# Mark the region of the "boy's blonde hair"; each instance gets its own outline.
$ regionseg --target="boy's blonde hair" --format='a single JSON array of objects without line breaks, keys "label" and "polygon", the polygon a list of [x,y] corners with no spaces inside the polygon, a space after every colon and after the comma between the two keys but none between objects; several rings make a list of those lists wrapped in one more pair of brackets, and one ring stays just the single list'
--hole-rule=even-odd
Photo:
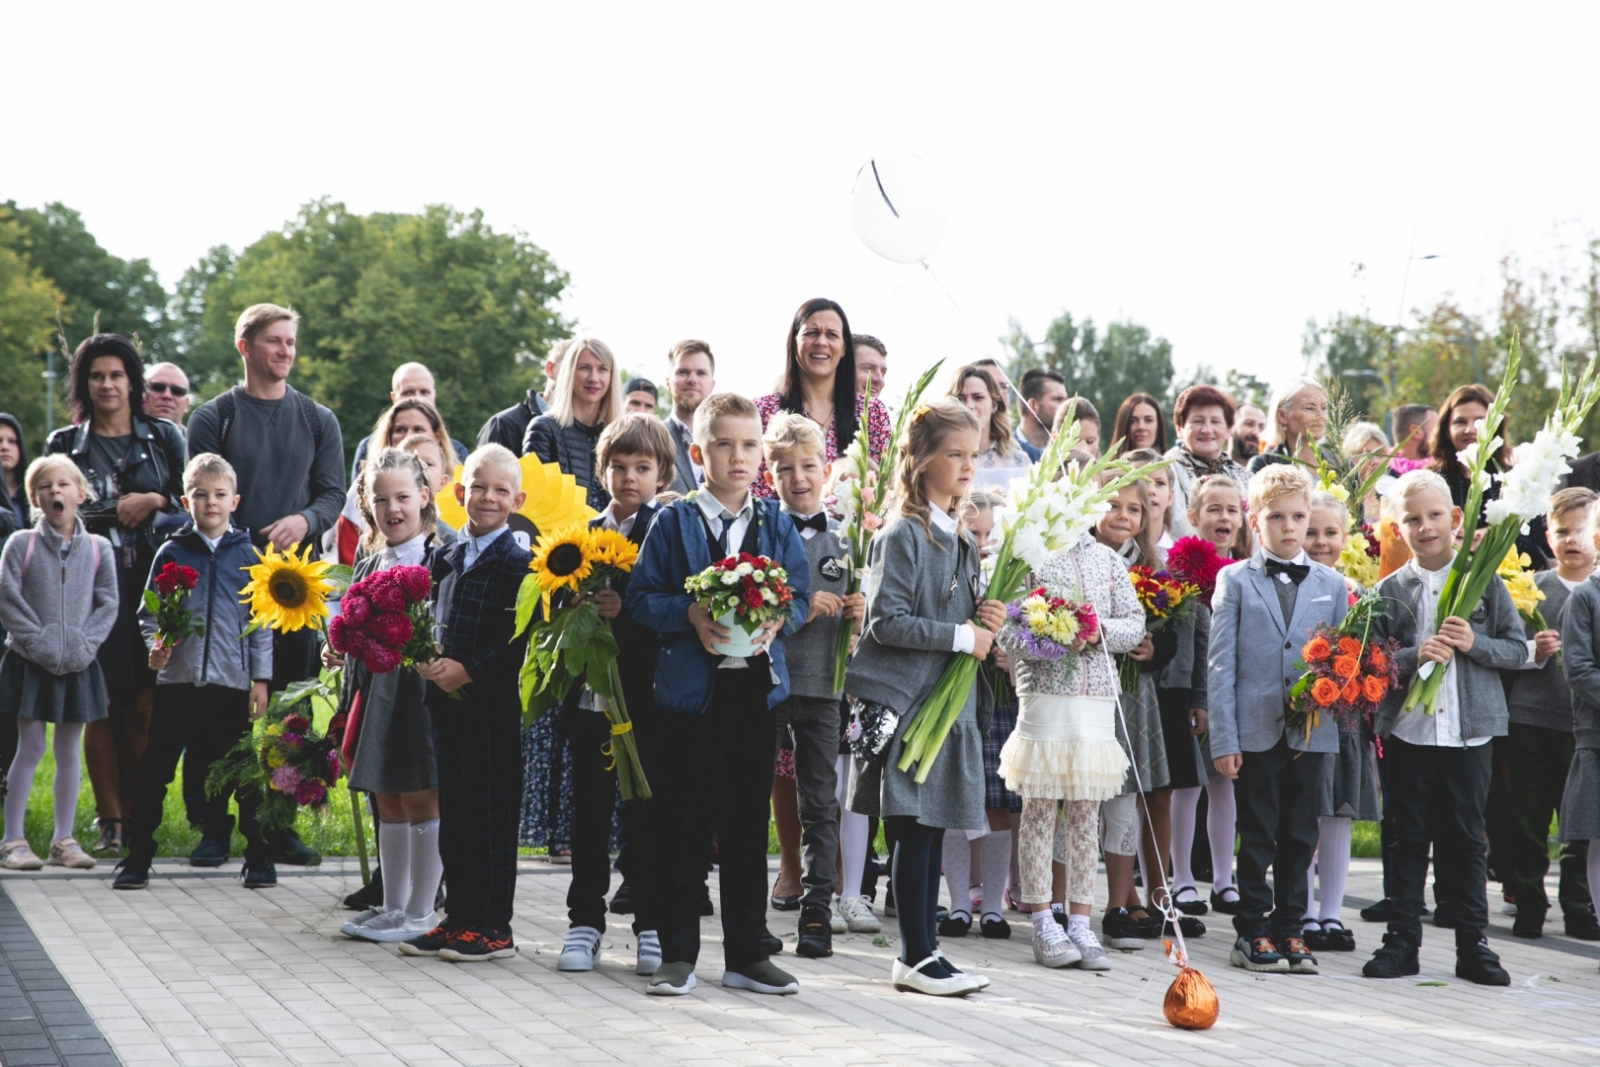
[{"label": "boy's blonde hair", "polygon": [[694,443],[704,448],[710,443],[715,422],[723,417],[759,419],[759,413],[752,401],[745,397],[732,393],[717,393],[706,398],[695,411],[693,434]]},{"label": "boy's blonde hair", "polygon": [[286,320],[298,326],[300,319],[299,315],[294,309],[269,303],[254,304],[245,309],[236,320],[235,333],[235,344],[241,340],[252,341],[260,331],[273,323]]},{"label": "boy's blonde hair", "polygon": [[795,413],[779,412],[770,421],[763,439],[763,453],[769,468],[773,467],[781,457],[790,456],[800,452],[812,453],[826,463],[825,439],[821,429],[816,422],[805,416]]},{"label": "boy's blonde hair", "polygon": [[1266,466],[1250,478],[1248,485],[1248,496],[1249,510],[1254,514],[1259,514],[1263,508],[1277,500],[1294,495],[1302,495],[1307,499],[1308,505],[1315,488],[1315,483],[1310,473],[1298,465],[1287,463],[1280,463]]},{"label": "boy's blonde hair", "polygon": [[521,479],[522,472],[520,462],[515,454],[502,445],[492,443],[480,446],[469,454],[464,463],[461,481],[462,486],[469,485],[477,470],[486,466],[498,467],[510,473],[512,477],[514,490],[520,492],[522,488]]},{"label": "boy's blonde hair", "polygon": [[1328,510],[1335,511],[1342,516],[1341,527],[1348,529],[1350,518],[1350,513],[1346,504],[1331,493],[1320,490],[1312,492],[1310,499],[1310,507],[1311,511],[1320,510]]},{"label": "boy's blonde hair", "polygon": [[[931,506],[923,486],[923,475],[941,450],[945,438],[956,432],[978,433],[980,428],[976,417],[956,399],[946,399],[935,403],[919,405],[909,421],[904,435],[897,444],[895,471],[898,513],[903,517],[914,518],[923,525],[926,536],[932,542]],[[953,502],[959,535],[965,500]]]},{"label": "boy's blonde hair", "polygon": [[57,471],[69,472],[85,495],[87,500],[97,499],[85,476],[69,456],[63,452],[40,457],[32,461],[27,468],[24,481],[33,519],[37,521],[44,514],[35,502],[35,495],[40,483],[50,480]]},{"label": "boy's blonde hair", "polygon": [[1385,516],[1397,523],[1402,517],[1405,502],[1418,493],[1430,490],[1435,491],[1453,506],[1454,502],[1448,484],[1440,473],[1425,468],[1410,471],[1401,476],[1389,490],[1383,499]]},{"label": "boy's blonde hair", "polygon": [[606,426],[597,441],[596,450],[597,469],[603,474],[613,455],[640,455],[652,457],[657,467],[658,485],[669,485],[674,479],[676,447],[669,432],[661,420],[651,415],[636,412],[626,414]]},{"label": "boy's blonde hair", "polygon": [[213,479],[226,480],[237,491],[237,478],[236,471],[228,461],[218,454],[206,452],[197,454],[190,458],[183,471],[182,484],[186,495],[202,479]]}]

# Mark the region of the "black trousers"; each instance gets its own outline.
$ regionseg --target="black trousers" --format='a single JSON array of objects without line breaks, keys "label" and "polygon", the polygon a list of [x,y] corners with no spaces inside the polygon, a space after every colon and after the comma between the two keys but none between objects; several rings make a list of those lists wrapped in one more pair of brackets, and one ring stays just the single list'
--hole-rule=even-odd
[{"label": "black trousers", "polygon": [[1389,788],[1394,800],[1388,816],[1394,823],[1395,843],[1390,872],[1395,894],[1391,901],[1396,917],[1389,922],[1389,931],[1416,947],[1422,942],[1421,916],[1431,840],[1435,867],[1436,897],[1451,904],[1457,924],[1455,933],[1458,950],[1474,946],[1483,939],[1487,925],[1485,810],[1491,778],[1492,756],[1490,744],[1464,748],[1414,745],[1392,736],[1385,741]]},{"label": "black trousers", "polygon": [[902,943],[900,961],[914,969],[931,955],[937,946],[936,918],[942,859],[942,842],[945,830],[922,825],[912,816],[891,816],[884,819],[885,829],[894,826],[896,841],[891,863],[896,905],[896,917]]},{"label": "black trousers", "polygon": [[801,834],[803,906],[829,908],[835,893],[840,844],[837,763],[840,732],[840,701],[836,698],[789,697],[774,710],[781,729],[787,729],[792,744]]},{"label": "black trousers", "polygon": [[[612,739],[609,721],[602,712],[575,708],[562,710],[561,733],[568,741],[573,768],[571,881],[567,897],[570,926],[589,926],[602,932],[606,930],[606,895],[610,886],[611,859],[609,849],[613,815],[618,808],[617,783],[611,756],[606,754]],[[636,841],[625,856],[619,856],[619,864],[632,886],[634,905],[634,931],[655,930],[654,900],[649,892],[650,874],[640,883],[633,883],[627,872],[636,866],[635,849],[649,847]],[[632,810],[650,801],[633,801],[620,806]],[[635,722],[636,744],[642,743]],[[636,837],[640,829],[636,826],[629,829]],[[626,812],[631,821],[635,811]]]},{"label": "black trousers", "polygon": [[[1505,742],[1504,766],[1506,771],[1507,831],[1504,841],[1495,845],[1497,867],[1506,892],[1514,897],[1519,911],[1547,911],[1550,904],[1544,883],[1549,867],[1549,828],[1553,816],[1559,811],[1574,749],[1574,736],[1568,732],[1511,722]],[[1561,843],[1558,854],[1559,874],[1558,900],[1563,913],[1589,910],[1591,900],[1586,871],[1588,841]]]},{"label": "black trousers", "polygon": [[[176,774],[180,757],[202,778],[211,765],[250,732],[248,692],[224,687],[173,684],[156,686],[147,750],[140,764],[134,798],[131,827],[126,834],[130,861],[148,863],[156,853],[155,833],[161,824],[166,793]],[[235,791],[248,860],[270,858],[269,842],[255,819],[261,796],[253,787]],[[232,820],[228,813],[228,795],[205,798],[199,809],[204,836],[226,841],[231,837]]]},{"label": "black trousers", "polygon": [[[1240,909],[1232,921],[1237,932],[1246,938],[1298,936],[1306,910],[1308,889],[1307,874],[1318,838],[1318,798],[1325,754],[1294,751],[1282,737],[1271,750],[1263,752],[1244,752],[1236,784],[1237,824],[1240,841],[1237,863]],[[1271,886],[1266,880],[1269,865],[1274,875]]]},{"label": "black trousers", "polygon": [[438,765],[441,857],[450,894],[449,911],[452,925],[481,931],[510,929],[517,873],[517,833],[523,786],[520,702],[515,692],[474,691],[476,683],[463,689],[464,698],[456,702],[430,686],[429,705],[433,718]]},{"label": "black trousers", "polygon": [[698,903],[705,880],[706,837],[713,803],[717,799],[722,924],[727,968],[740,969],[768,958],[761,944],[766,909],[768,827],[776,745],[774,713],[766,707],[771,685],[764,665],[746,669],[718,669],[716,688],[707,710],[701,716],[658,712],[658,738],[644,764],[655,796],[660,846],[657,862],[657,915],[664,962],[697,963],[700,941]]}]

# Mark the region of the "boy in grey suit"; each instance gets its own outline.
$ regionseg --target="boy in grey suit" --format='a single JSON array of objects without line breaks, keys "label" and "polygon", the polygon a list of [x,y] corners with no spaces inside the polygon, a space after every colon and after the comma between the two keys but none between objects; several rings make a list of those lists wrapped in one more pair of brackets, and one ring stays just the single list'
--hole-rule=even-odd
[{"label": "boy in grey suit", "polygon": [[[1455,553],[1453,534],[1463,526],[1461,508],[1453,506],[1448,486],[1437,472],[1409,471],[1391,489],[1385,501],[1413,558],[1379,584],[1377,591],[1386,599],[1387,614],[1374,622],[1375,635],[1398,641],[1399,682],[1381,704],[1373,726],[1384,741],[1390,816],[1395,822],[1391,874],[1394,887],[1393,914],[1382,946],[1362,969],[1367,977],[1388,978],[1418,974],[1424,886],[1432,843],[1439,897],[1449,901],[1456,915],[1457,976],[1479,984],[1508,986],[1510,978],[1484,940],[1487,924],[1485,812],[1491,776],[1491,738],[1507,734],[1508,712],[1500,672],[1519,668],[1528,657],[1522,622],[1502,582],[1494,578],[1469,619],[1433,619],[1438,598]],[[1424,663],[1446,672],[1434,712],[1400,710],[1408,689]]]},{"label": "boy in grey suit", "polygon": [[[1233,920],[1238,937],[1230,958],[1236,966],[1262,973],[1317,973],[1317,962],[1300,936],[1308,891],[1306,876],[1318,838],[1318,801],[1323,761],[1338,750],[1337,726],[1330,716],[1307,735],[1286,729],[1285,716],[1289,692],[1304,670],[1300,651],[1317,624],[1339,625],[1348,609],[1345,581],[1332,569],[1309,560],[1302,548],[1310,517],[1311,476],[1303,468],[1282,464],[1265,467],[1249,483],[1250,523],[1262,547],[1244,564],[1222,570],[1215,589],[1209,655],[1210,742],[1217,772],[1235,780],[1240,841],[1238,868],[1239,910]],[[1273,885],[1269,887],[1265,871],[1273,867]]]}]

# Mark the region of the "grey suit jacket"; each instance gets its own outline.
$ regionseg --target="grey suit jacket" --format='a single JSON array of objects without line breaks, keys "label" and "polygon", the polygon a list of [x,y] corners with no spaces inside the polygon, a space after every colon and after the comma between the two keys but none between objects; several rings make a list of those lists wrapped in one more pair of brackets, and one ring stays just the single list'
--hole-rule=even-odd
[{"label": "grey suit jacket", "polygon": [[664,420],[666,426],[675,443],[674,476],[672,482],[665,488],[684,496],[699,488],[688,449],[689,441],[688,436],[677,424],[670,420]]},{"label": "grey suit jacket", "polygon": [[[1289,691],[1301,675],[1301,649],[1318,623],[1338,625],[1347,613],[1347,591],[1343,578],[1330,568],[1312,561],[1310,572],[1299,587],[1291,624],[1285,627],[1278,597],[1266,572],[1264,551],[1258,549],[1249,561],[1222,569],[1215,588],[1208,655],[1209,744],[1214,757],[1271,750],[1285,733],[1285,713]],[[1312,733],[1308,746],[1298,731],[1288,732],[1287,741],[1292,749],[1333,754],[1339,750],[1338,727],[1330,715]]]},{"label": "grey suit jacket", "polygon": [[[1500,671],[1517,669],[1527,657],[1523,623],[1502,581],[1495,577],[1468,620],[1476,636],[1472,649],[1459,654],[1454,678],[1458,688],[1462,739],[1507,735],[1509,716]],[[1385,599],[1386,616],[1375,620],[1374,634],[1396,640],[1401,646],[1396,658],[1400,669],[1399,684],[1388,692],[1374,719],[1377,735],[1388,738],[1400,714],[1424,714],[1420,709],[1403,713],[1399,710],[1418,669],[1418,652],[1424,636],[1417,633],[1417,609],[1426,590],[1414,568],[1408,564],[1381,581],[1376,589]]]}]

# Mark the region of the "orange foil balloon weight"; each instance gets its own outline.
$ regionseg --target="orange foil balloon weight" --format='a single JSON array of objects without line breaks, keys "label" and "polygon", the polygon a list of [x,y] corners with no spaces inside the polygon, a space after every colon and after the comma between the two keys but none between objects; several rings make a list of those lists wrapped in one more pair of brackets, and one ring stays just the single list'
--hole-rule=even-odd
[{"label": "orange foil balloon weight", "polygon": [[1178,1028],[1197,1030],[1208,1029],[1215,1024],[1219,1015],[1219,1002],[1215,989],[1199,971],[1187,966],[1180,955],[1178,963],[1180,971],[1165,994],[1163,1011],[1170,1024]]}]

